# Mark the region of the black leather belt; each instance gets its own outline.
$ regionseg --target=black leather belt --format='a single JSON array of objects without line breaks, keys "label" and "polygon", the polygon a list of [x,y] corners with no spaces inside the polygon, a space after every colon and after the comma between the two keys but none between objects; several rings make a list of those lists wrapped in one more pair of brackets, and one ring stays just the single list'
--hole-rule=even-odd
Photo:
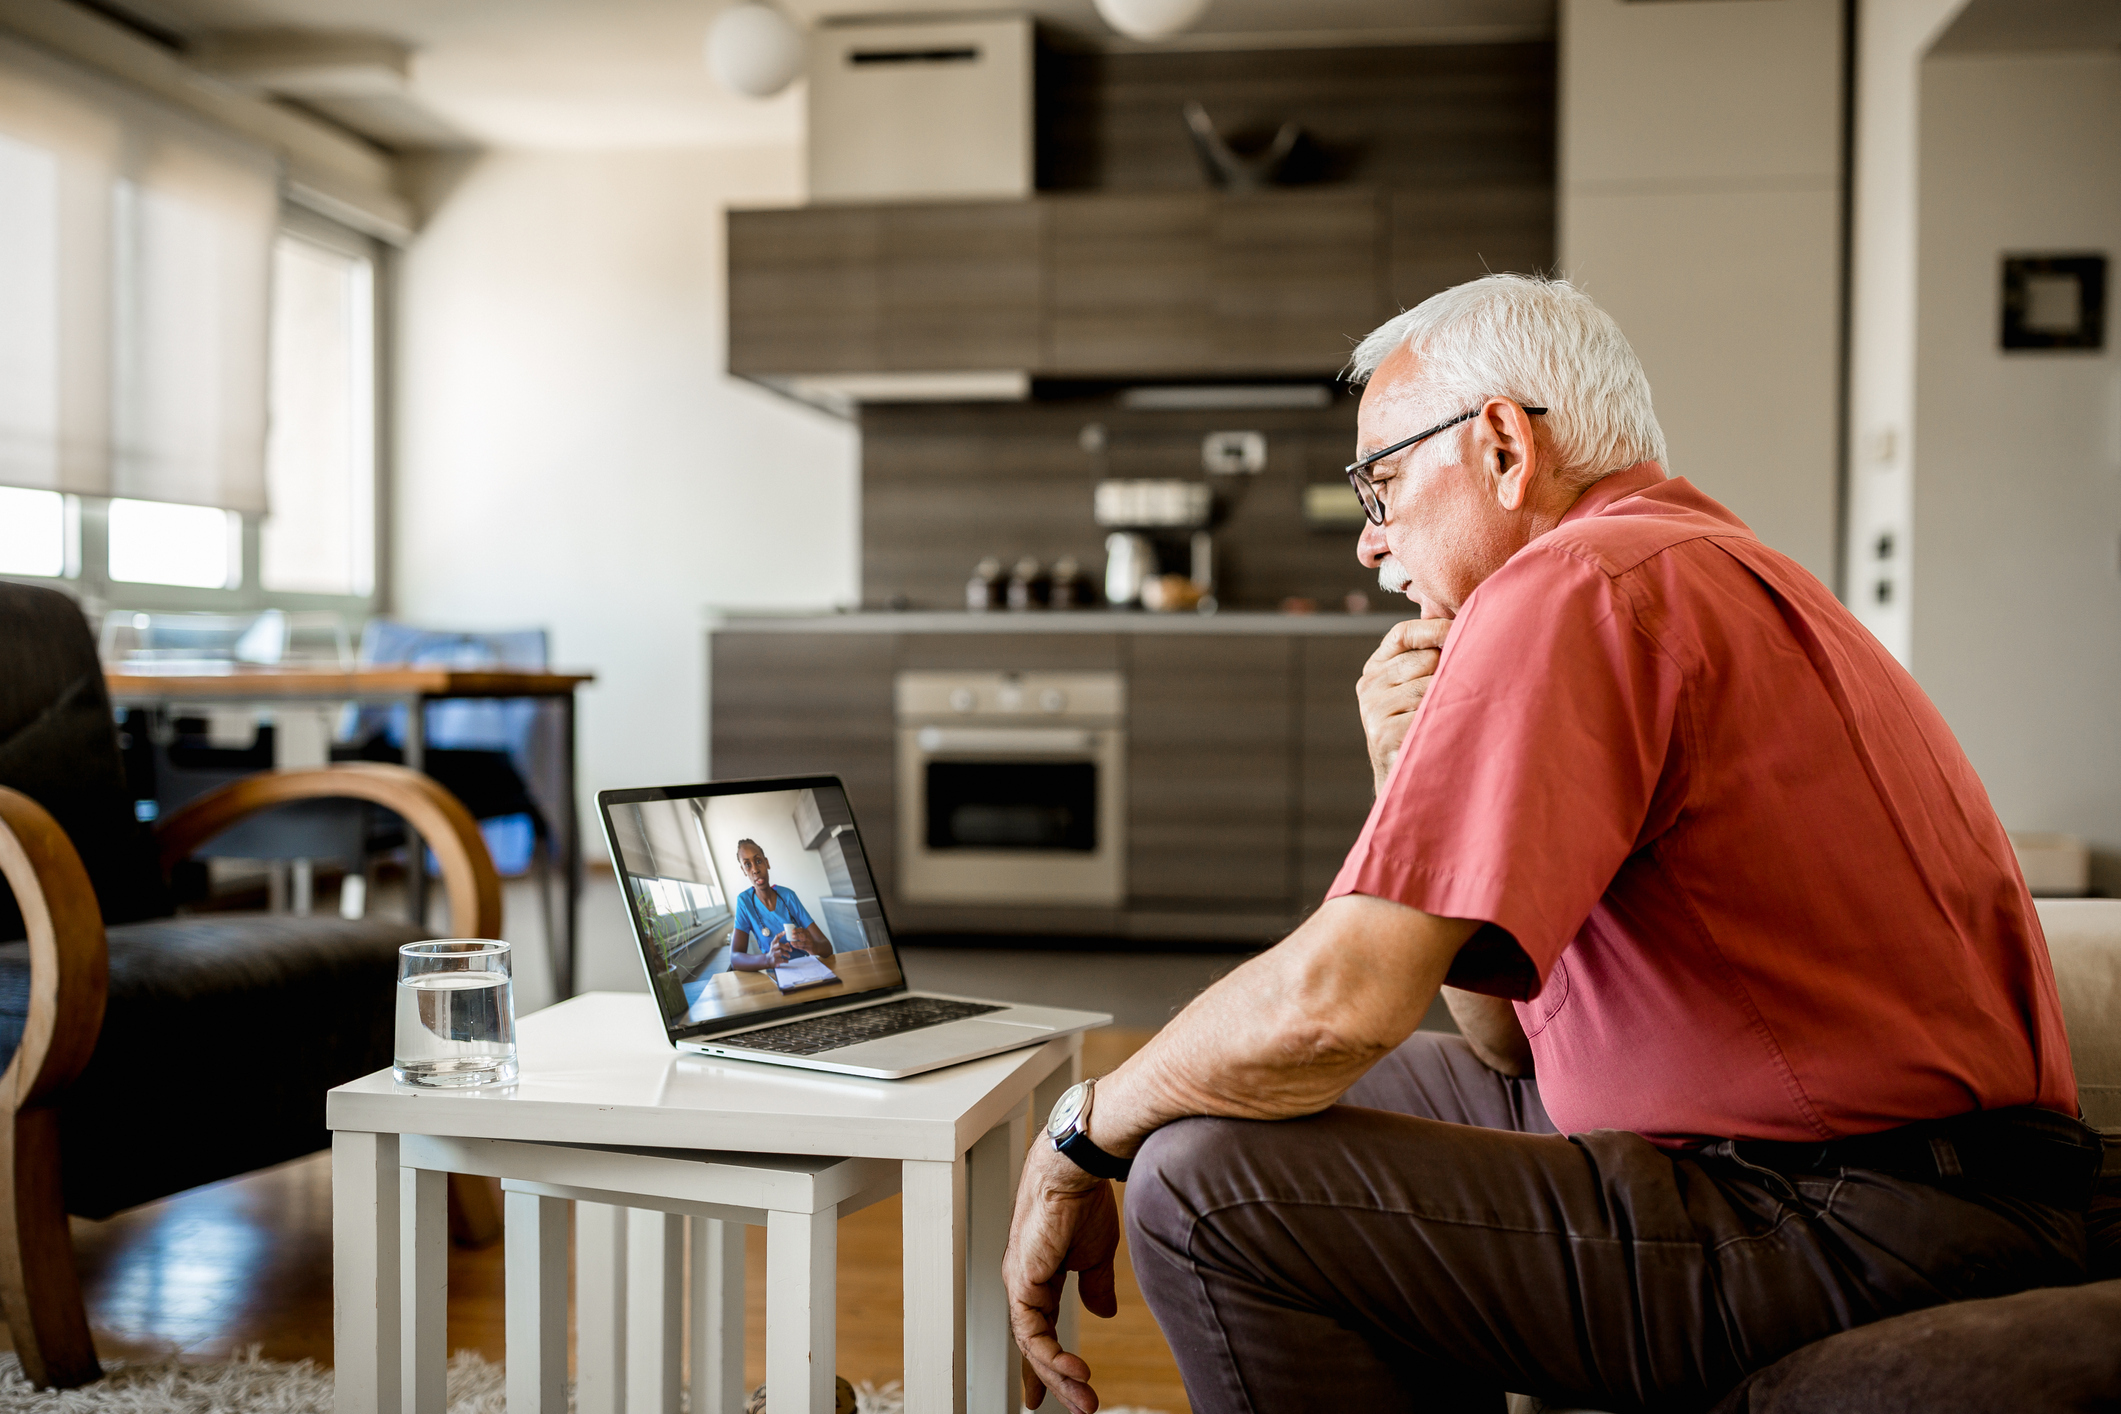
[{"label": "black leather belt", "polygon": [[[1970,1188],[2070,1210],[2085,1209],[2106,1157],[2100,1133],[2074,1118],[2049,1110],[2026,1107],[1967,1113],[1947,1119],[1919,1122],[1891,1130],[1816,1143],[1753,1140],[1731,1141],[1727,1147],[1738,1159],[1786,1174],[1831,1174],[1846,1169],[1872,1170],[1941,1186]],[[1705,1152],[1713,1154],[1727,1146],[1715,1145]]]}]

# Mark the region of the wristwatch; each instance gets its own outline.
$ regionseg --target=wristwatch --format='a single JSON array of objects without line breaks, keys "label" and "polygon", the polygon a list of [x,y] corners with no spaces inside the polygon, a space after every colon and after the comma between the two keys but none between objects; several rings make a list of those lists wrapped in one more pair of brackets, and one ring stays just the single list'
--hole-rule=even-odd
[{"label": "wristwatch", "polygon": [[1045,1131],[1055,1148],[1085,1171],[1098,1178],[1125,1181],[1131,1169],[1131,1159],[1122,1159],[1103,1150],[1092,1141],[1088,1133],[1092,1104],[1094,1079],[1077,1083],[1062,1094],[1051,1111]]}]

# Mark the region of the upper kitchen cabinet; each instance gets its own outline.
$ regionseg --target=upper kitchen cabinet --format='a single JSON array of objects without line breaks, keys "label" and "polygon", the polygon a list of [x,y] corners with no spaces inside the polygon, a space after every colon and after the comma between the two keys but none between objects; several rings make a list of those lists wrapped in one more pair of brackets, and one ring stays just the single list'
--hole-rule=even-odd
[{"label": "upper kitchen cabinet", "polygon": [[728,219],[730,312],[729,369],[746,376],[1027,369],[1037,366],[1041,342],[1042,220],[1037,206],[1024,202],[972,202],[878,206],[834,206],[731,212]]},{"label": "upper kitchen cabinet", "polygon": [[1043,201],[1049,247],[1045,370],[1066,375],[1121,376],[1204,369],[1213,360],[1210,197],[1202,193],[1068,195]]},{"label": "upper kitchen cabinet", "polygon": [[1360,189],[1244,195],[1111,193],[1046,199],[1048,244],[1047,355],[1041,371],[1064,376],[1331,375],[1344,359],[1349,339],[1377,323],[1381,294],[1382,225],[1378,192]]},{"label": "upper kitchen cabinet", "polygon": [[883,367],[880,309],[880,213],[871,207],[814,207],[729,213],[727,231],[730,372],[745,375],[788,373],[865,373]]},{"label": "upper kitchen cabinet", "polygon": [[1343,363],[1350,339],[1368,331],[1386,311],[1386,197],[1364,188],[1241,195],[1104,193],[1054,196],[1027,202],[953,203],[734,212],[730,213],[730,371],[747,376],[1018,371],[1062,377],[1115,378],[1221,375],[1331,376]]},{"label": "upper kitchen cabinet", "polygon": [[878,269],[881,368],[886,371],[1029,369],[1037,366],[1041,347],[1042,223],[1040,210],[1028,202],[895,206],[877,212],[880,229]]},{"label": "upper kitchen cabinet", "polygon": [[[833,407],[913,401],[1018,400],[1065,383],[1328,380],[1343,368],[1351,343],[1398,309],[1489,270],[1550,270],[1555,258],[1555,45],[1542,37],[1472,43],[1146,52],[1079,48],[1017,26],[1008,37],[941,36],[928,19],[824,28],[812,65],[812,208],[730,215],[731,369]],[[873,115],[889,107],[911,126],[887,131]]]},{"label": "upper kitchen cabinet", "polygon": [[1235,196],[1216,201],[1213,210],[1212,287],[1214,369],[1233,374],[1332,374],[1344,363],[1351,344],[1384,318],[1380,272],[1384,231],[1378,191],[1358,189]]}]

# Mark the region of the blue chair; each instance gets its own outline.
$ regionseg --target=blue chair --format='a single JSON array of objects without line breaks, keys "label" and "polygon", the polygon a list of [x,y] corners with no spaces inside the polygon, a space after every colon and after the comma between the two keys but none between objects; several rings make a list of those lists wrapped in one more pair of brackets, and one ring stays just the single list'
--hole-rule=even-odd
[{"label": "blue chair", "polygon": [[[553,916],[554,849],[550,827],[530,782],[554,779],[539,738],[539,704],[521,699],[461,699],[426,704],[422,770],[455,795],[476,818],[500,874],[512,877],[537,869],[540,903],[549,935]],[[357,658],[361,666],[400,665],[468,670],[499,668],[542,671],[549,662],[548,635],[543,628],[485,633],[435,630],[378,618],[366,624]],[[399,705],[354,708],[333,759],[403,763],[408,707]]]}]

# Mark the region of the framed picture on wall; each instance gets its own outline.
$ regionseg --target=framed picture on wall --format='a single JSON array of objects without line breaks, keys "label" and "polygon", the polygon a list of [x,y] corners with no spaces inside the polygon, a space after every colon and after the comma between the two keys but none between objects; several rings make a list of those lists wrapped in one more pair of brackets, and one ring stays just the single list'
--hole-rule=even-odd
[{"label": "framed picture on wall", "polygon": [[2101,350],[2104,344],[2107,256],[2100,254],[2004,256],[2003,264],[2001,345],[2004,350]]}]

